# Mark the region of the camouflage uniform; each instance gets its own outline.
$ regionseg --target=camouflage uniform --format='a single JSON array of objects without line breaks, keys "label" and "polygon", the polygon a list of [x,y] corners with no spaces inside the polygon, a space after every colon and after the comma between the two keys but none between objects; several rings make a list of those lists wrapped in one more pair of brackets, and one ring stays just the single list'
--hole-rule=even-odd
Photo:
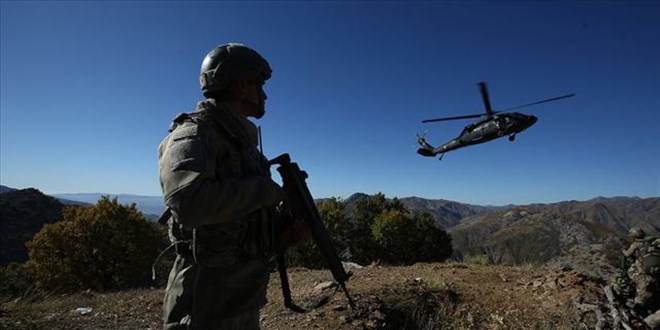
[{"label": "camouflage uniform", "polygon": [[647,250],[647,252],[642,258],[642,265],[645,271],[652,279],[650,289],[653,291],[648,306],[649,310],[654,312],[650,313],[644,320],[651,329],[660,329],[660,238],[647,238],[647,241],[651,241],[651,243]]},{"label": "camouflage uniform", "polygon": [[654,247],[642,231],[640,231],[629,248],[623,252],[630,266],[627,272],[629,278],[635,283],[635,295],[633,299],[633,304],[636,310],[642,315],[648,315],[652,313],[660,307],[660,292],[657,269],[653,270],[643,266],[643,261],[652,251]]},{"label": "camouflage uniform", "polygon": [[164,329],[259,329],[259,309],[266,304],[266,289],[269,277],[269,265],[274,243],[272,226],[279,186],[271,180],[268,162],[257,148],[257,129],[243,114],[226,107],[211,98],[199,104],[197,112],[181,115],[175,119],[169,134],[159,146],[160,181],[166,205],[171,209],[170,237],[177,250],[177,257],[170,274],[164,300]]},{"label": "camouflage uniform", "polygon": [[644,319],[644,321],[648,326],[651,329],[660,329],[660,309],[648,316]]}]

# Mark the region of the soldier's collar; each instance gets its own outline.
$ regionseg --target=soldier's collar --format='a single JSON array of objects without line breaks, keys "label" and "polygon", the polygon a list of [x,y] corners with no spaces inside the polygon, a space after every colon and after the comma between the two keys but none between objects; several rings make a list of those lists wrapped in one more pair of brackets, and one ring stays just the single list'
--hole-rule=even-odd
[{"label": "soldier's collar", "polygon": [[243,113],[235,109],[213,99],[207,99],[206,101],[202,102],[198,105],[198,111],[207,110],[212,116],[217,115],[221,115],[217,117],[221,124],[232,131],[243,136],[254,146],[258,145],[258,130],[255,124],[250,121]]}]

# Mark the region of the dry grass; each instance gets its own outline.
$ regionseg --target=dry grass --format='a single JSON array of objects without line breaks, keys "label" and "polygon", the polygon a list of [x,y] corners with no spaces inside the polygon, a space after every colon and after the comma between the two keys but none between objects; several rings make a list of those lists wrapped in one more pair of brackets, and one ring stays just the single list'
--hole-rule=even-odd
[{"label": "dry grass", "polygon": [[[375,266],[352,270],[354,274],[348,283],[349,290],[356,302],[356,309],[350,308],[343,294],[338,291],[325,305],[305,313],[294,313],[283,306],[277,274],[272,275],[268,293],[269,303],[262,311],[262,328],[271,330],[312,329],[571,329],[576,327],[576,312],[573,308],[573,302],[578,296],[590,301],[598,300],[598,286],[577,274],[566,272],[550,272],[532,267],[487,266],[459,263],[419,264],[407,267],[385,267]],[[9,302],[0,306],[0,329],[159,329],[161,301],[163,292],[161,288],[104,293],[85,292],[69,295],[53,295]],[[294,301],[304,307],[309,307],[327,295],[331,291],[315,288],[318,284],[331,280],[330,272],[302,269],[291,269],[290,276]],[[80,307],[89,307],[93,310],[84,316],[75,311]]]}]

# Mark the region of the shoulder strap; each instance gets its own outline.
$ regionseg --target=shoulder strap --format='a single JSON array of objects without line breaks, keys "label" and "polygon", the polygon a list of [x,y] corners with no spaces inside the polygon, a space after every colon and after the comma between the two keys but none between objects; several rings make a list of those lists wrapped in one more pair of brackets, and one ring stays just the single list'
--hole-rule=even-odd
[{"label": "shoulder strap", "polygon": [[207,109],[201,110],[192,114],[211,122],[218,130],[222,132],[237,146],[241,148],[250,147],[250,139],[248,134],[235,119],[228,113],[226,109],[218,108],[219,109],[214,108],[212,109]]},{"label": "shoulder strap", "polygon": [[172,132],[173,131],[180,125],[187,120],[191,118],[191,114],[189,113],[179,113],[173,120],[169,127],[168,132]]}]

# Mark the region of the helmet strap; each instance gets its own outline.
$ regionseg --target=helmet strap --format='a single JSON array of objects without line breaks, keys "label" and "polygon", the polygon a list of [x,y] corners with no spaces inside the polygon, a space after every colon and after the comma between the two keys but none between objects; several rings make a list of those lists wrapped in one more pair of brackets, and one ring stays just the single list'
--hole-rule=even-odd
[{"label": "helmet strap", "polygon": [[265,113],[265,111],[264,107],[259,104],[258,103],[248,99],[247,95],[242,97],[242,98],[238,100],[242,105],[249,108],[254,115],[254,118],[259,119],[263,117]]}]

